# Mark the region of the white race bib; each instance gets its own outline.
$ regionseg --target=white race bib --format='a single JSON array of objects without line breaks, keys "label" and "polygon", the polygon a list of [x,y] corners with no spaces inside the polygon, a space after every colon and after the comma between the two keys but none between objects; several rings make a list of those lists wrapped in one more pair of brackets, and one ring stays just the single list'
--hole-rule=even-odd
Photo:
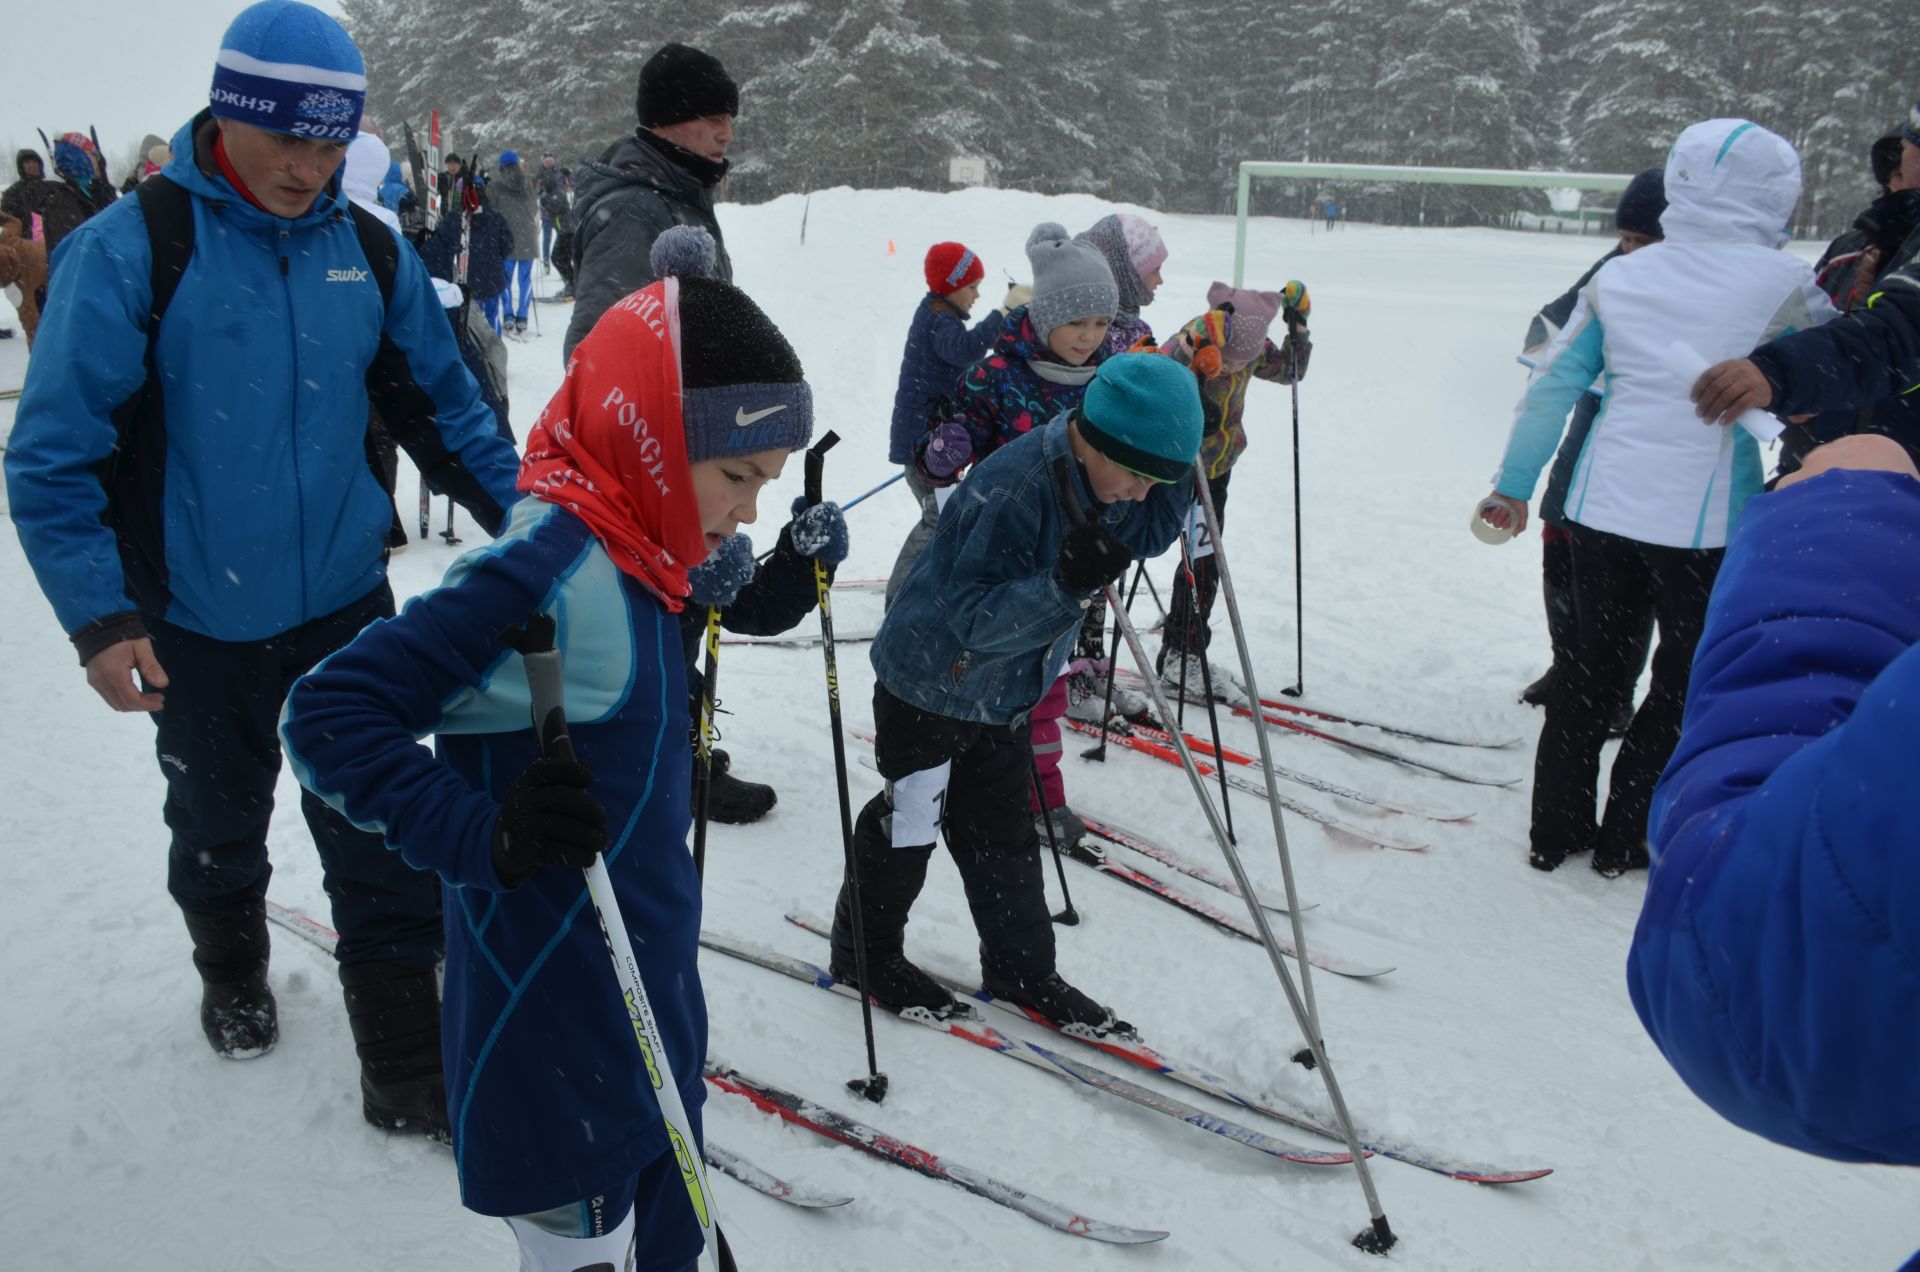
[{"label": "white race bib", "polygon": [[892,810],[890,843],[895,848],[923,847],[937,842],[951,769],[951,760],[936,767],[916,772],[887,785]]}]

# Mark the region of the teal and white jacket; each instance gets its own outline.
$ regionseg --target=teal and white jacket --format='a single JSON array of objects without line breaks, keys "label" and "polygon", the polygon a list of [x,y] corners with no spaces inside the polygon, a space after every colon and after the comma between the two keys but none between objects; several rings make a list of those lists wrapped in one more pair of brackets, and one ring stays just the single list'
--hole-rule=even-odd
[{"label": "teal and white jacket", "polygon": [[1550,346],[1522,397],[1494,485],[1499,494],[1531,500],[1542,469],[1551,461],[1571,409],[1598,379],[1603,403],[1578,459],[1566,503],[1567,520],[1650,544],[1691,549],[1722,548],[1748,499],[1761,489],[1763,470],[1758,443],[1741,428],[1703,425],[1688,396],[1697,375],[1715,362],[1744,355],[1775,336],[1810,327],[1837,316],[1806,263],[1778,249],[1802,187],[1799,157],[1783,139],[1744,120],[1714,120],[1686,129],[1667,158],[1664,240],[1607,262],[1586,285],[1567,324]]}]

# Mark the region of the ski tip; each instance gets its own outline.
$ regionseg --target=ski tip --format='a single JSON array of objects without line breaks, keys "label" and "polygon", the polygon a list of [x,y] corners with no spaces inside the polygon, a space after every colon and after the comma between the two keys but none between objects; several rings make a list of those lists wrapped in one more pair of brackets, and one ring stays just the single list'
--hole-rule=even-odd
[{"label": "ski tip", "polygon": [[1543,1178],[1554,1173],[1554,1168],[1537,1168],[1521,1170],[1497,1171],[1464,1169],[1447,1172],[1451,1178],[1466,1182],[1484,1185],[1502,1185],[1528,1182]]}]

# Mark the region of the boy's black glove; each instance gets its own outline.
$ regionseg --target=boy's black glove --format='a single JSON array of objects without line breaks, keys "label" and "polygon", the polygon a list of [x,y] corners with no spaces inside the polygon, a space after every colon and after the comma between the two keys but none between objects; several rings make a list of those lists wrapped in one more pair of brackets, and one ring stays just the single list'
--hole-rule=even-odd
[{"label": "boy's black glove", "polygon": [[1090,521],[1070,529],[1064,536],[1055,569],[1055,576],[1063,590],[1075,594],[1092,594],[1121,576],[1133,558],[1132,550],[1097,522]]},{"label": "boy's black glove", "polygon": [[518,886],[542,866],[586,869],[607,845],[607,810],[587,793],[594,779],[591,770],[578,760],[538,759],[508,788],[493,834],[491,857],[497,874],[508,887]]}]

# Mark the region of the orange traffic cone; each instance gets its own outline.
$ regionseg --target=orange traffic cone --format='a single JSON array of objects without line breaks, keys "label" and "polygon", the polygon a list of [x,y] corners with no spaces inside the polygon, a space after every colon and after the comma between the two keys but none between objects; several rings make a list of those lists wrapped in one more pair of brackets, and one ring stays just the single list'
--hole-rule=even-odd
[{"label": "orange traffic cone", "polygon": [[896,246],[894,240],[890,239],[887,242],[887,255],[892,256],[896,254]]}]

